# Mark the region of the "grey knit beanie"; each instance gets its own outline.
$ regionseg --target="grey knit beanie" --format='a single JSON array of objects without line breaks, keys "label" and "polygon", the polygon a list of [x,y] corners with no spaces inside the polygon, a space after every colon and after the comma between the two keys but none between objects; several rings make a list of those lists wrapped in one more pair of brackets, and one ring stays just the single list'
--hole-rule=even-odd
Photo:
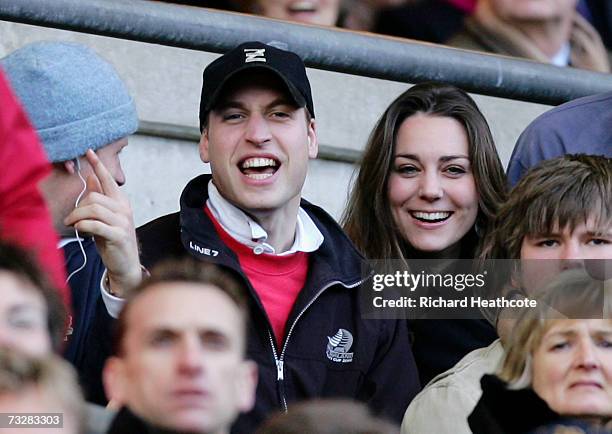
[{"label": "grey knit beanie", "polygon": [[76,43],[54,42],[38,42],[26,45],[0,60],[13,89],[38,132],[50,161],[59,162],[82,156],[89,148],[96,150],[135,132],[139,123],[133,101],[113,67],[87,47]]}]

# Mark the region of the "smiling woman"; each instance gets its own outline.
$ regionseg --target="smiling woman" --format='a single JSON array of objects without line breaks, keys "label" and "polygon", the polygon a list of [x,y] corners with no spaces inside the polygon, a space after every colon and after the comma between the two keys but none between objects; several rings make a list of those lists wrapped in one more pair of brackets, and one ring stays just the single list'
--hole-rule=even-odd
[{"label": "smiling woman", "polygon": [[398,259],[406,261],[426,257],[473,258],[479,241],[489,231],[493,214],[506,195],[505,176],[487,122],[469,95],[460,89],[444,84],[426,83],[412,87],[397,98],[385,111],[372,132],[361,162],[360,170],[343,218],[344,228],[354,242],[369,259]]},{"label": "smiling woman", "polygon": [[452,258],[459,258],[461,246],[459,242],[475,224],[478,210],[478,194],[468,154],[468,138],[464,127],[454,118],[419,113],[411,116],[402,122],[397,135],[393,165],[389,176],[388,195],[393,219],[404,239],[415,251],[434,252],[436,257],[448,256]]},{"label": "smiling woman", "polygon": [[325,26],[335,26],[340,13],[340,0],[243,0],[238,2],[245,11],[271,18]]},{"label": "smiling woman", "polygon": [[[385,111],[371,134],[343,220],[345,230],[353,241],[370,260],[400,260],[409,268],[414,268],[414,259],[446,260],[445,267],[453,268],[453,260],[474,258],[481,240],[490,230],[493,216],[506,194],[505,177],[487,122],[470,96],[458,88],[446,84],[424,83],[411,88],[398,97]],[[413,349],[423,385],[437,374],[449,368],[470,351],[489,344],[496,336],[492,326],[481,320],[411,321],[415,338]]]}]

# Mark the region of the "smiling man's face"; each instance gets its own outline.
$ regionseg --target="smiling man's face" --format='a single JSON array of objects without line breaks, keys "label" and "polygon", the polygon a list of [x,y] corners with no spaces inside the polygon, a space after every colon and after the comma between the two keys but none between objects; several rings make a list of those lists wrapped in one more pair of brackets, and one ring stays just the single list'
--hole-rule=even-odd
[{"label": "smiling man's face", "polygon": [[255,71],[246,76],[240,75],[227,84],[214,109],[210,112],[207,125],[200,142],[200,154],[203,161],[210,162],[213,181],[222,196],[244,211],[255,216],[265,213],[282,213],[286,210],[297,209],[307,172],[309,158],[315,158],[318,150],[314,120],[307,118],[306,109],[297,107],[281,79],[271,72]]}]

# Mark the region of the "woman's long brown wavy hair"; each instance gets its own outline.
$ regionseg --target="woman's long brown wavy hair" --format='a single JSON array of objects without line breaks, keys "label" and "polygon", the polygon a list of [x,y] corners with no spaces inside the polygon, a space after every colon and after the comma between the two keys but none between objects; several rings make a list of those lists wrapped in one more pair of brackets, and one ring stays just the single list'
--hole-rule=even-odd
[{"label": "woman's long brown wavy hair", "polygon": [[468,152],[479,197],[479,209],[476,221],[479,237],[484,237],[491,229],[491,223],[499,205],[506,198],[506,178],[487,122],[471,97],[462,90],[450,85],[431,82],[415,85],[402,94],[387,108],[371,133],[361,162],[361,166],[342,219],[343,228],[363,254],[370,259],[408,259],[407,254],[411,246],[407,245],[393,219],[388,198],[388,182],[394,158],[397,133],[404,120],[417,113],[453,118],[463,125],[467,133],[469,146]]}]

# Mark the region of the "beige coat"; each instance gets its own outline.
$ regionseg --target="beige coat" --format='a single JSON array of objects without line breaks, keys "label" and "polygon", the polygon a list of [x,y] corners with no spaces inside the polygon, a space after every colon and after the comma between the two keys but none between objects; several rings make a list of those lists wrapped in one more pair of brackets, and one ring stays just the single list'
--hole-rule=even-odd
[{"label": "beige coat", "polygon": [[499,338],[487,347],[470,352],[451,369],[435,377],[413,400],[405,413],[401,428],[401,434],[471,434],[466,418],[472,412],[482,393],[480,385],[480,380],[483,375],[495,373],[501,365],[504,356],[504,352]]}]

